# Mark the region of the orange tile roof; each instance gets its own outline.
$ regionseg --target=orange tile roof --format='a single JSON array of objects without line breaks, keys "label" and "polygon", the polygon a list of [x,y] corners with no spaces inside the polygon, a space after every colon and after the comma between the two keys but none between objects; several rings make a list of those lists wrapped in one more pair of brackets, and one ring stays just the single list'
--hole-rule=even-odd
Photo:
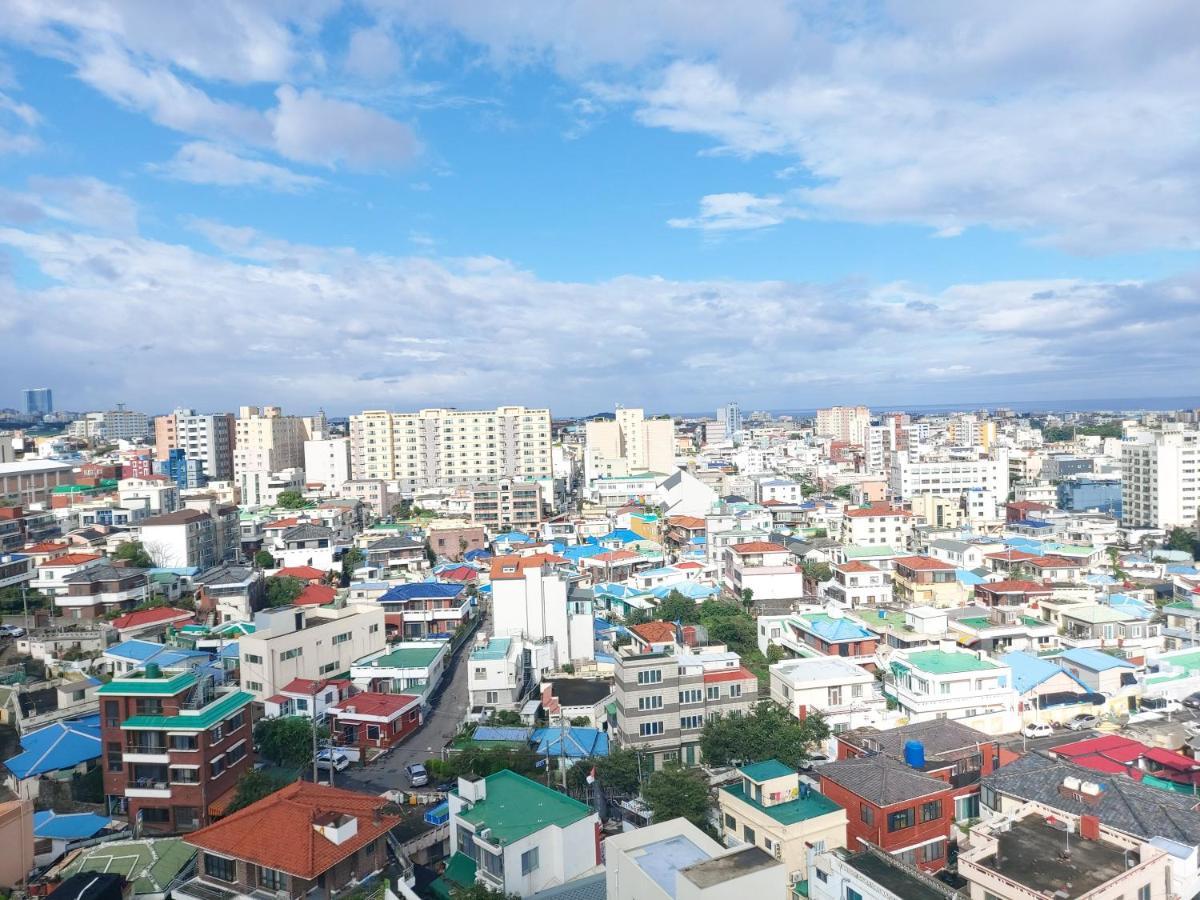
[{"label": "orange tile roof", "polygon": [[1035,555],[1024,551],[1012,549],[1009,550],[986,554],[984,558],[1000,561],[1011,561],[1016,562],[1032,560],[1037,558]]},{"label": "orange tile roof", "polygon": [[865,507],[850,507],[844,510],[844,515],[849,518],[872,517],[911,517],[912,513],[907,510],[884,503],[880,503]]},{"label": "orange tile roof", "polygon": [[1049,555],[1031,558],[1027,561],[1030,566],[1041,568],[1080,568],[1080,563],[1059,556]]},{"label": "orange tile roof", "polygon": [[135,610],[112,620],[111,625],[118,630],[155,624],[162,622],[180,621],[193,618],[193,614],[186,610],[170,607],[159,607],[150,609]]},{"label": "orange tile roof", "polygon": [[[539,568],[545,565],[551,565],[568,562],[565,558],[552,554],[535,554],[527,556],[508,555],[495,557],[491,563],[490,576],[491,580],[507,580],[523,578],[525,569],[530,568]],[[512,572],[504,572],[506,568],[516,569]]]},{"label": "orange tile roof", "polygon": [[588,559],[605,563],[624,562],[636,560],[640,558],[639,554],[631,551],[623,550],[615,550],[598,554]]},{"label": "orange tile roof", "polygon": [[705,523],[704,519],[698,517],[682,515],[677,515],[668,517],[668,524],[671,525],[689,529],[705,528]]},{"label": "orange tile roof", "polygon": [[703,678],[705,683],[749,680],[757,678],[754,673],[744,667],[739,667],[735,669],[720,670],[704,673]]},{"label": "orange tile roof", "polygon": [[676,626],[672,623],[662,621],[653,621],[630,626],[630,630],[648,644],[673,642],[677,639]]},{"label": "orange tile roof", "polygon": [[923,556],[907,556],[898,558],[893,561],[895,566],[903,566],[912,570],[932,571],[937,570],[955,570],[955,566],[942,560]]},{"label": "orange tile roof", "polygon": [[878,574],[881,570],[876,567],[858,560],[852,560],[845,563],[836,565],[835,568],[845,573],[874,573]]},{"label": "orange tile roof", "polygon": [[310,566],[304,565],[303,566],[283,567],[274,574],[279,577],[292,577],[307,581],[318,580],[325,578],[328,573]]},{"label": "orange tile roof", "polygon": [[294,605],[322,605],[332,602],[336,595],[336,590],[331,586],[316,584],[308,584],[301,592],[294,601]]},{"label": "orange tile roof", "polygon": [[[311,881],[379,838],[402,821],[401,817],[378,812],[386,802],[378,796],[304,782],[295,782],[213,824],[185,836],[184,840],[190,845],[222,855],[284,872]],[[357,819],[357,833],[340,844],[333,843],[313,826],[318,819],[329,814],[349,815]]]},{"label": "orange tile roof", "polygon": [[762,541],[752,541],[731,545],[730,549],[739,554],[765,553],[774,552],[786,552],[786,547],[775,543]]},{"label": "orange tile roof", "polygon": [[265,529],[290,528],[299,524],[299,520],[295,517],[291,517],[289,518],[282,518],[266,524],[262,526]]},{"label": "orange tile roof", "polygon": [[307,695],[312,695],[320,692],[330,685],[341,687],[352,683],[347,679],[325,679],[317,680],[302,678],[295,678],[281,689],[283,693],[293,693]]},{"label": "orange tile roof", "polygon": [[47,560],[41,564],[44,567],[52,567],[81,565],[88,562],[101,559],[101,555],[97,554],[75,553],[70,553]]},{"label": "orange tile roof", "polygon": [[342,700],[335,706],[329,708],[329,712],[340,717],[364,716],[389,718],[402,714],[415,705],[420,705],[421,698],[415,695],[382,693],[378,692],[362,692]]},{"label": "orange tile roof", "polygon": [[62,542],[44,541],[26,547],[19,552],[27,554],[34,554],[49,553],[67,549],[67,544]]},{"label": "orange tile roof", "polygon": [[697,562],[691,561],[686,561],[673,564],[675,569],[702,569],[703,565]]}]

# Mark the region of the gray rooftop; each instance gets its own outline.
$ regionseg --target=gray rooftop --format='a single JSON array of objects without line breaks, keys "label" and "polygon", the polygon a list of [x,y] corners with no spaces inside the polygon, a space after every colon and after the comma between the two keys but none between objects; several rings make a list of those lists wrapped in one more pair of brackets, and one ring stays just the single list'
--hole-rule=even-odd
[{"label": "gray rooftop", "polygon": [[325,526],[308,523],[302,523],[288,529],[282,533],[281,538],[284,542],[303,540],[333,539],[334,534],[333,530]]},{"label": "gray rooftop", "polygon": [[88,583],[114,581],[125,578],[140,576],[145,577],[148,570],[141,568],[116,566],[109,564],[101,564],[70,574],[62,579],[64,583]]},{"label": "gray rooftop", "polygon": [[415,549],[424,547],[423,543],[404,536],[391,536],[369,544],[366,549],[367,553],[395,550]]},{"label": "gray rooftop", "polygon": [[847,864],[879,886],[906,900],[950,900],[969,897],[969,892],[961,892],[903,863],[895,857],[870,845],[866,850],[853,854],[841,851]]},{"label": "gray rooftop", "polygon": [[927,776],[889,756],[869,756],[830,763],[820,768],[819,773],[822,778],[827,778],[860,797],[878,806],[887,806],[941,793],[951,789],[947,782]]},{"label": "gray rooftop", "polygon": [[[1120,847],[1102,841],[1073,839],[1059,830],[1047,825],[1042,817],[1035,814],[1013,823],[1008,830],[998,835],[998,852],[975,862],[981,866],[1042,895],[1080,897],[1096,889],[1126,871],[1126,855]],[[1062,852],[1069,847],[1069,857]]]},{"label": "gray rooftop", "polygon": [[861,727],[840,735],[840,739],[868,750],[875,750],[897,759],[902,756],[905,742],[911,740],[921,741],[927,759],[949,755],[952,759],[958,751],[968,750],[972,753],[979,752],[980,745],[988,745],[994,741],[988,735],[958,721],[946,719],[916,723],[885,730],[881,730],[871,727]]}]

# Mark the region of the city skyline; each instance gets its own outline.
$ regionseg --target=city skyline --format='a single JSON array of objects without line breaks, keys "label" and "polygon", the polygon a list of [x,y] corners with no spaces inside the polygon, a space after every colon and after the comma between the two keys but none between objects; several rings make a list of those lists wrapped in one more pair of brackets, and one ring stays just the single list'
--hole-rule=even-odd
[{"label": "city skyline", "polygon": [[580,414],[622,403],[666,410],[711,409],[735,396],[749,410],[863,402],[879,406],[1200,394],[1193,344],[1200,327],[1200,177],[1193,160],[1200,78],[1193,52],[1196,18],[1187,3],[1095,5],[1083,19],[1070,4],[901,7],[798,5],[771,0],[728,6],[569,5],[549,16],[538,6],[267,5],[226,3],[222,13],[181,5],[3,3],[0,12],[0,384],[54,383],[57,408],[230,409],[245,401],[341,412],[520,403]]}]

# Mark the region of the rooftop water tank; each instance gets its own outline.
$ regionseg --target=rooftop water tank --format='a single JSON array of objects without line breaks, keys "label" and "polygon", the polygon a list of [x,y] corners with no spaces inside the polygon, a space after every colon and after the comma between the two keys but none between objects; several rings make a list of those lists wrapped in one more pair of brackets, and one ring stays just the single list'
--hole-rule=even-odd
[{"label": "rooftop water tank", "polygon": [[925,763],[925,749],[922,741],[909,740],[904,743],[904,760],[907,765],[915,769],[923,770]]},{"label": "rooftop water tank", "polygon": [[160,666],[156,663],[151,662],[146,664],[145,669],[145,677],[150,678],[161,678],[161,671]]}]

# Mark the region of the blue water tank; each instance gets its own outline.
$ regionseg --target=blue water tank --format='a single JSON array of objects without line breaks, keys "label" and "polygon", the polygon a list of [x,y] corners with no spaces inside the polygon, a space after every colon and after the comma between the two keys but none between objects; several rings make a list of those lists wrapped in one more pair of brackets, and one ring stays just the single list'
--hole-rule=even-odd
[{"label": "blue water tank", "polygon": [[879,619],[886,619],[887,613],[886,609],[878,609],[878,615]]},{"label": "blue water tank", "polygon": [[906,764],[913,768],[923,770],[925,763],[925,749],[922,741],[912,740],[907,740],[904,745],[904,760]]}]

